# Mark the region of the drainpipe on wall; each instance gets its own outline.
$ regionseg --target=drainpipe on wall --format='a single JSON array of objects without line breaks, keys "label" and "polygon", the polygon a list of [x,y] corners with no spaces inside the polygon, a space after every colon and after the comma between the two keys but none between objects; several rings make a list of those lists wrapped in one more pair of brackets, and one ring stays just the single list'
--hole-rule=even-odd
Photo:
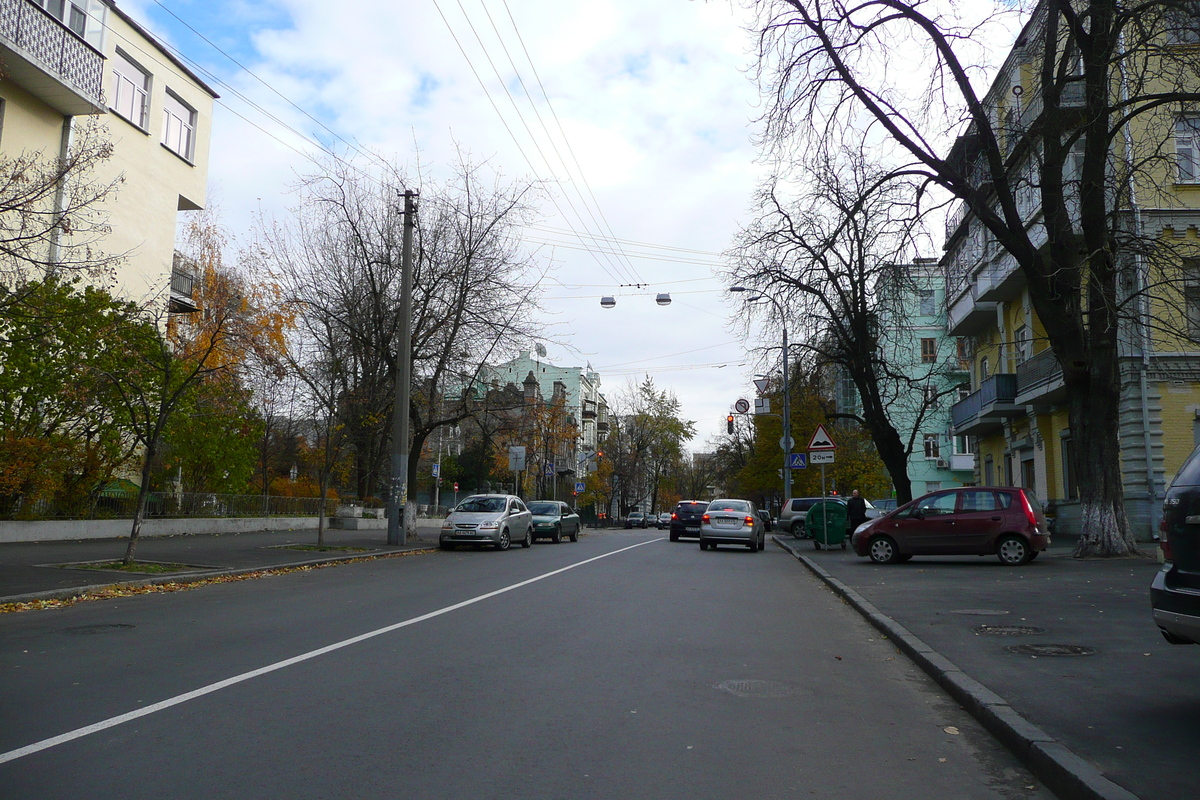
[{"label": "drainpipe on wall", "polygon": [[[54,225],[50,233],[50,240],[48,254],[48,263],[55,266],[59,261],[60,240],[61,232],[60,223],[65,210],[65,195],[67,176],[63,174],[56,183],[54,199]],[[73,137],[73,116],[64,116],[61,132],[58,158],[60,167],[65,164],[70,155],[70,149]]]}]

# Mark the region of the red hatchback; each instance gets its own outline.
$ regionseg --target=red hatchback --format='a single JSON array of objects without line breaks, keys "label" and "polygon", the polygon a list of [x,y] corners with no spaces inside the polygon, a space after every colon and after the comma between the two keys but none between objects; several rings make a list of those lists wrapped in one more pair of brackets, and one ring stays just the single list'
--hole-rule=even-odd
[{"label": "red hatchback", "polygon": [[1046,520],[1036,495],[1029,489],[1006,487],[965,487],[935,492],[921,497],[883,516],[860,525],[853,533],[851,543],[856,553],[877,563],[885,564],[905,562],[915,555],[996,555],[1003,564],[1013,566],[1029,562],[1049,545],[1050,539]]}]

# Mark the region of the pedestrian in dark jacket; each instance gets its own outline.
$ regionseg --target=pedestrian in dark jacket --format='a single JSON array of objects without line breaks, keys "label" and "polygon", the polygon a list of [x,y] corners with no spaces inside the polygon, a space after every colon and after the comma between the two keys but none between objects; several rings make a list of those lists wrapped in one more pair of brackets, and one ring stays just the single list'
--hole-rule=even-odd
[{"label": "pedestrian in dark jacket", "polygon": [[861,524],[867,520],[866,503],[865,499],[860,496],[860,492],[856,488],[847,500],[847,511],[849,532],[852,533]]}]

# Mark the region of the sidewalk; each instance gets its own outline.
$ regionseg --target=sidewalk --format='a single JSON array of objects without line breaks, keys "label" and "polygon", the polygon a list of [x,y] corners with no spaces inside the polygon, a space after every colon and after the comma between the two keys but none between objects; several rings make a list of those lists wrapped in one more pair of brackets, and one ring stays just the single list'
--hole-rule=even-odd
[{"label": "sidewalk", "polygon": [[128,543],[128,538],[61,541],[0,543],[0,604],[45,599],[62,599],[113,584],[142,585],[156,583],[196,581],[217,576],[240,574],[273,568],[327,563],[347,559],[437,548],[439,520],[418,520],[416,536],[409,534],[405,546],[387,546],[387,530],[326,530],[325,546],[349,549],[320,551],[294,548],[316,545],[317,530],[288,530],[222,534],[195,534],[139,538],[135,556],[138,561],[176,563],[194,566],[195,570],[157,575],[81,569],[54,565],[123,559]]},{"label": "sidewalk", "polygon": [[[1078,798],[1158,798],[1196,796],[1200,782],[1191,761],[1200,750],[1200,727],[1194,723],[1200,697],[1196,676],[1200,663],[1200,648],[1168,645],[1151,620],[1148,588],[1159,565],[1155,559],[1074,560],[1065,541],[1022,568],[1003,567],[994,557],[918,557],[904,565],[876,565],[848,550],[815,550],[811,542],[777,535],[776,539],[897,644],[1008,747],[1063,800]],[[1007,648],[1030,645],[1043,646],[1022,655]]]}]

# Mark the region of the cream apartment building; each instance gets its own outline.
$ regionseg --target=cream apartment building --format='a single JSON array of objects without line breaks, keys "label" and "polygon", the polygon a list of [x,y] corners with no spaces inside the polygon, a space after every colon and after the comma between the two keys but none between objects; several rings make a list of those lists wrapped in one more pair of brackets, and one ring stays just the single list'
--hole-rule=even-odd
[{"label": "cream apartment building", "polygon": [[209,138],[215,92],[111,0],[0,0],[0,152],[10,155],[37,153],[52,159],[68,148],[86,118],[98,116],[114,151],[95,176],[96,182],[123,178],[116,193],[104,202],[111,230],[99,245],[105,253],[124,256],[108,288],[132,301],[160,303],[170,298],[171,311],[195,310],[191,303],[191,274],[174,260],[178,212],[202,209],[206,199]]}]

